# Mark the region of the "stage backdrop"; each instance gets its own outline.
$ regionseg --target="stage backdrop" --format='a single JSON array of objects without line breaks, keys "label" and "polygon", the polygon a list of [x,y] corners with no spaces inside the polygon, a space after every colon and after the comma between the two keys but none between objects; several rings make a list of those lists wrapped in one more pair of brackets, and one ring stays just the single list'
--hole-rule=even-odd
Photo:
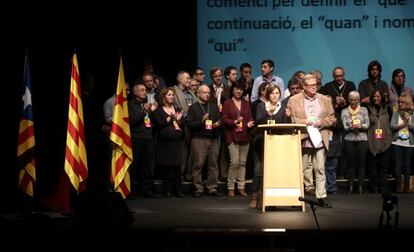
[{"label": "stage backdrop", "polygon": [[[260,73],[260,61],[266,58],[272,59],[275,63],[275,73],[285,79],[285,86],[293,73],[298,70],[311,71],[315,69],[321,70],[324,76],[322,83],[332,80],[332,69],[336,66],[345,67],[346,79],[354,81],[357,86],[360,80],[367,78],[367,66],[370,61],[376,59],[381,63],[383,68],[382,79],[390,84],[392,71],[396,68],[403,68],[406,73],[406,82],[409,86],[414,87],[414,1],[408,0],[198,0],[198,64],[208,72],[214,66],[224,67],[231,65],[239,66],[242,62],[247,62],[253,65],[253,76],[257,77]],[[205,80],[210,81],[208,73]]]}]

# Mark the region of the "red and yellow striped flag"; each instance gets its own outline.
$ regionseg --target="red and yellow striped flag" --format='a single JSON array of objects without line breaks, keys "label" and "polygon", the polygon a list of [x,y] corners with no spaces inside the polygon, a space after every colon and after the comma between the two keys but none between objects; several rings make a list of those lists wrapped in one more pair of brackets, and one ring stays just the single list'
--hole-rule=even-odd
[{"label": "red and yellow striped flag", "polygon": [[116,94],[114,112],[112,122],[112,127],[110,135],[110,138],[114,145],[112,153],[112,168],[111,179],[114,183],[115,191],[120,192],[124,199],[130,192],[130,178],[128,169],[133,160],[132,151],[132,146],[129,121],[129,116],[127,102],[126,87],[125,83],[122,59],[121,57],[120,63]]},{"label": "red and yellow striped flag", "polygon": [[25,58],[24,71],[24,80],[23,87],[24,89],[22,97],[23,104],[19,128],[18,144],[17,151],[17,157],[18,157],[21,169],[20,168],[18,179],[18,187],[24,192],[29,195],[33,197],[34,191],[34,184],[36,180],[35,161],[34,151],[35,143],[33,120],[32,104],[31,97],[31,76],[30,67],[27,54]]},{"label": "red and yellow striped flag", "polygon": [[68,113],[67,136],[66,143],[65,166],[65,170],[74,188],[79,192],[80,184],[86,180],[88,175],[87,156],[85,145],[85,141],[84,124],[80,82],[78,62],[76,54],[74,54],[72,64],[69,106]]}]

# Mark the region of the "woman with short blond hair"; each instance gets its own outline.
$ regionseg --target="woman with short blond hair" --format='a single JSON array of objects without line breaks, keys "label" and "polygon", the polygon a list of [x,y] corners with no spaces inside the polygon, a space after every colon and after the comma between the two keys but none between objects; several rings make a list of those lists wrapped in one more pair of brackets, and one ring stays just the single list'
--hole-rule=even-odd
[{"label": "woman with short blond hair", "polygon": [[[406,95],[401,95],[398,100],[398,110],[393,112],[392,118],[390,123],[392,134],[392,144],[395,166],[395,172],[397,188],[397,192],[402,192],[406,193],[409,192],[409,184],[411,172],[411,161],[414,150],[414,128],[413,124],[414,120],[413,109],[413,101],[411,97]],[[401,176],[403,176],[404,180],[401,180]]]}]

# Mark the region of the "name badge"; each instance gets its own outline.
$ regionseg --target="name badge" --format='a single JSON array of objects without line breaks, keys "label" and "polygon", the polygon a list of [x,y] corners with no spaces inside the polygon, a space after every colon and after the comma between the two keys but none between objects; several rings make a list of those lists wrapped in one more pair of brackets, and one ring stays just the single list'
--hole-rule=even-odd
[{"label": "name badge", "polygon": [[353,127],[356,128],[360,128],[361,126],[361,121],[358,119],[354,119],[352,122]]},{"label": "name badge", "polygon": [[147,113],[144,119],[144,124],[146,128],[151,128],[152,127],[150,118],[149,117]]},{"label": "name badge", "polygon": [[235,129],[236,129],[236,132],[242,132],[243,130],[243,122],[241,121],[240,120],[238,124],[237,122]]},{"label": "name badge", "polygon": [[375,130],[375,139],[382,139],[383,137],[383,130],[378,128],[376,129]]},{"label": "name badge", "polygon": [[242,132],[243,130],[243,117],[241,116],[240,115],[238,120],[240,121],[236,124],[236,132]]},{"label": "name badge", "polygon": [[398,110],[398,105],[394,105],[393,108],[392,106],[393,112],[397,112]]},{"label": "name badge", "polygon": [[399,138],[403,140],[405,140],[409,139],[409,130],[406,128],[402,129],[399,131]]},{"label": "name badge", "polygon": [[269,119],[268,121],[267,119],[267,124],[276,124],[276,121],[274,120]]},{"label": "name badge", "polygon": [[206,120],[205,123],[205,129],[208,130],[212,130],[213,127],[211,126],[213,125],[212,120]]}]

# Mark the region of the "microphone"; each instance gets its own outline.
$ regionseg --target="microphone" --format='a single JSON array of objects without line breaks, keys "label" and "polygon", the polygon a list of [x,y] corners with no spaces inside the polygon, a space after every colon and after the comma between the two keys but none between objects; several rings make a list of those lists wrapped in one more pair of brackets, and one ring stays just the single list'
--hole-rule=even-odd
[{"label": "microphone", "polygon": [[317,200],[312,199],[304,197],[299,196],[298,200],[301,201],[305,202],[311,205],[312,206],[314,205],[321,206],[321,203]]}]

